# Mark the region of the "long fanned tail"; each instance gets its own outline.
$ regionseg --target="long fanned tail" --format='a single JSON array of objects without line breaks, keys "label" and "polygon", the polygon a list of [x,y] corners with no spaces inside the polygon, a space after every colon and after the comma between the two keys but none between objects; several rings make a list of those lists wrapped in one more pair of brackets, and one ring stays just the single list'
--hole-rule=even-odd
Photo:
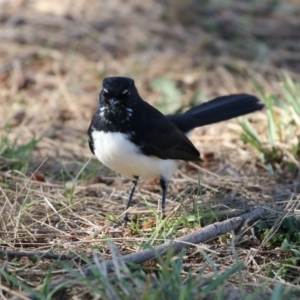
[{"label": "long fanned tail", "polygon": [[238,94],[232,95],[219,97],[195,107],[191,108],[183,114],[169,115],[166,117],[173,123],[182,131],[186,133],[197,127],[198,127],[215,123],[251,113],[262,109],[264,106],[259,99],[254,96],[246,94]]}]

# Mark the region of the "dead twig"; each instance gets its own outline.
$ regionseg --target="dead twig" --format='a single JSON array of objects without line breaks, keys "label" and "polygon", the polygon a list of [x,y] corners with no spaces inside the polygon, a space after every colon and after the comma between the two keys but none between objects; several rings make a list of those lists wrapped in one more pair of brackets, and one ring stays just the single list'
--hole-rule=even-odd
[{"label": "dead twig", "polygon": [[63,261],[66,260],[71,261],[80,262],[84,261],[84,259],[80,257],[76,256],[69,256],[61,254],[44,253],[40,252],[32,252],[22,251],[4,250],[0,250],[0,256],[17,257],[19,258],[24,257],[34,257],[44,259],[51,259]]}]

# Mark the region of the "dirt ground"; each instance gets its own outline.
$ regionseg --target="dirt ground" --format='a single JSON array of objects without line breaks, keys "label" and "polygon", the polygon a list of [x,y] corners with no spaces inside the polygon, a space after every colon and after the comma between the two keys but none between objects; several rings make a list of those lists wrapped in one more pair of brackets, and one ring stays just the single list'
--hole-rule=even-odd
[{"label": "dirt ground", "polygon": [[[92,252],[95,241],[108,233],[100,230],[108,214],[117,218],[123,213],[123,203],[129,192],[131,183],[103,166],[92,157],[88,146],[86,132],[95,109],[103,77],[116,75],[133,77],[142,97],[160,108],[161,94],[153,88],[153,79],[166,78],[175,82],[181,93],[180,110],[220,95],[245,92],[259,95],[249,76],[254,77],[263,87],[265,92],[281,96],[282,72],[286,72],[297,82],[300,78],[300,6],[298,1],[202,1],[185,1],[89,0],[40,1],[36,0],[0,0],[0,136],[16,142],[20,146],[37,139],[31,158],[22,170],[14,171],[10,169],[10,162],[0,160],[0,209],[1,213],[0,244],[2,249],[37,251],[50,250],[61,253],[81,251]],[[279,172],[277,176],[271,176],[257,152],[240,140],[241,127],[235,120],[196,129],[191,138],[202,154],[204,164],[182,163],[171,184],[168,195],[168,210],[172,211],[178,204],[178,199],[190,189],[197,189],[200,173],[205,205],[211,207],[218,206],[229,213],[265,204],[271,207],[286,207],[294,192],[295,172]],[[151,216],[152,212],[141,199],[146,199],[155,209],[160,198],[160,188],[154,181],[140,184],[132,213]],[[261,134],[267,129],[265,112],[259,112],[247,117]],[[41,280],[34,275],[29,281],[35,287]],[[125,254],[135,249],[120,246],[120,251]],[[120,237],[129,234],[127,229],[113,234]],[[188,199],[185,207],[192,204]],[[298,202],[293,206],[297,212]]]}]

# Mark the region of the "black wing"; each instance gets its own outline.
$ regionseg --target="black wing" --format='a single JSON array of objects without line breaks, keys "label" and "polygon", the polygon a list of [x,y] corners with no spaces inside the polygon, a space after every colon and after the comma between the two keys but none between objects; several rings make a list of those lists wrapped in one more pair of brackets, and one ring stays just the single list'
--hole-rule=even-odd
[{"label": "black wing", "polygon": [[156,109],[144,101],[139,106],[139,116],[138,121],[139,127],[134,127],[139,128],[131,138],[132,141],[137,144],[143,153],[150,156],[156,156],[162,159],[175,159],[189,161],[200,161],[200,153],[182,131],[181,131],[161,113]]},{"label": "black wing", "polygon": [[92,136],[92,130],[93,132],[92,123],[89,127],[87,132],[88,138],[89,147],[92,153],[95,154],[94,151],[94,142]]}]

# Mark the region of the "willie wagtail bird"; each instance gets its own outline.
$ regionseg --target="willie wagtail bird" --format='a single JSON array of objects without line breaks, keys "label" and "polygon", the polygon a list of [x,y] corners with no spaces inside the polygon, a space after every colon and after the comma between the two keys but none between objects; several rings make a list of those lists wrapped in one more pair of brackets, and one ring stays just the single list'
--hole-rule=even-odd
[{"label": "willie wagtail bird", "polygon": [[[96,112],[88,130],[89,146],[93,154],[107,167],[133,180],[133,186],[126,205],[126,211],[129,207],[139,179],[146,179],[159,178],[162,191],[161,209],[164,213],[168,181],[176,169],[178,160],[189,161],[201,161],[199,152],[186,135],[195,128],[240,116],[262,109],[264,105],[254,96],[246,94],[238,94],[220,97],[192,108],[184,113],[169,115],[164,115],[141,98],[135,86],[133,79],[124,77],[108,77],[103,80],[103,87],[100,93]],[[123,219],[128,220],[127,213]]]}]

